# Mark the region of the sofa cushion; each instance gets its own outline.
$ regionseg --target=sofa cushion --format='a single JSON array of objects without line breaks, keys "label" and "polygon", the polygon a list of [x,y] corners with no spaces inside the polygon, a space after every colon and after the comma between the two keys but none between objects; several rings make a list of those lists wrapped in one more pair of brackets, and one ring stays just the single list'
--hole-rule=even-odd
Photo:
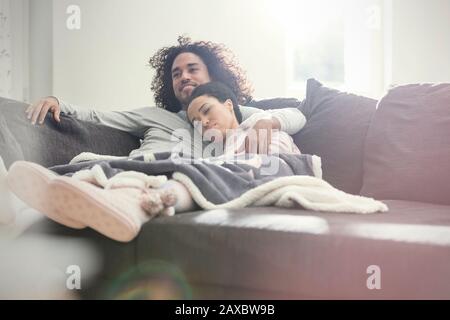
[{"label": "sofa cushion", "polygon": [[[385,201],[391,211],[369,215],[361,215],[278,208],[247,208],[239,210],[225,210],[221,209],[180,214],[173,217],[158,217],[145,224],[136,240],[136,259],[138,266],[163,261],[169,266],[176,267],[189,283],[199,283],[272,293],[265,298],[277,298],[294,299],[303,297],[335,299],[420,298],[450,298],[450,206],[403,201]],[[366,284],[370,275],[367,270],[371,266],[379,266],[381,274],[381,290],[369,290]]]},{"label": "sofa cushion", "polygon": [[[450,299],[450,206],[398,200],[386,200],[390,212],[367,215],[361,215],[268,207],[255,207],[236,210],[219,209],[178,214],[172,217],[157,217],[145,224],[136,239],[126,244],[115,242],[88,228],[83,230],[70,229],[46,219],[27,230],[26,235],[41,233],[57,236],[83,238],[95,248],[103,262],[104,269],[94,281],[84,282],[82,294],[90,298],[113,298],[138,287],[149,279],[164,277],[173,290],[179,288],[199,299],[211,296],[206,292],[196,292],[197,288],[202,285],[214,291],[215,299],[224,299],[227,290],[234,293],[227,298],[243,296],[250,299],[300,299],[304,298],[351,299]],[[378,266],[381,273],[381,290],[368,290],[367,283],[372,266]]]},{"label": "sofa cushion", "polygon": [[450,204],[450,84],[413,84],[397,87],[392,89],[380,100],[377,111],[367,136],[364,164],[364,185],[361,192],[365,195],[382,199],[400,199],[445,204]]},{"label": "sofa cushion", "polygon": [[32,125],[26,117],[25,112],[28,105],[25,103],[3,98],[0,98],[0,114],[5,118],[10,132],[20,146],[23,153],[23,159],[38,163],[47,167],[67,163],[75,156],[82,152],[92,152],[100,154],[123,156],[128,155],[130,151],[139,147],[139,139],[123,131],[78,120],[61,113],[61,123],[55,122],[51,114],[48,114],[43,125]]},{"label": "sofa cushion", "polygon": [[314,154],[322,157],[323,178],[337,188],[349,193],[358,194],[362,185],[362,168],[364,140],[372,117],[376,109],[376,100],[365,97],[343,92],[323,86],[320,82],[310,78],[307,83],[306,97],[299,108],[305,115],[307,122],[303,129],[293,137],[303,154]]}]

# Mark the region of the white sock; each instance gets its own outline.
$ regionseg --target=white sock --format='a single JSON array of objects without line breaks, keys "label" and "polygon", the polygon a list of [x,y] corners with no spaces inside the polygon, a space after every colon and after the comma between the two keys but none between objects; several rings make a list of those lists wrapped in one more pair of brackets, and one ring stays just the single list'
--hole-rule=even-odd
[{"label": "white sock", "polygon": [[174,193],[175,193],[177,198],[177,202],[174,208],[177,213],[189,211],[193,210],[197,208],[197,206],[188,190],[183,184],[175,180],[171,179],[162,185],[161,188],[169,188],[173,189]]}]

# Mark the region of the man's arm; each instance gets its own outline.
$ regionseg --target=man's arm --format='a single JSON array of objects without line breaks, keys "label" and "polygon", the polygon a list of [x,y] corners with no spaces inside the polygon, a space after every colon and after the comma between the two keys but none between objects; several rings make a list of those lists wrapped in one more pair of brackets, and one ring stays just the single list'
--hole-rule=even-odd
[{"label": "man's arm", "polygon": [[240,106],[240,110],[242,114],[243,120],[247,120],[250,116],[256,113],[262,112],[266,112],[270,114],[274,119],[272,129],[278,129],[287,133],[290,135],[296,134],[298,132],[302,129],[306,122],[306,118],[300,110],[296,108],[292,108],[274,109],[264,110],[257,108],[244,106]]},{"label": "man's arm", "polygon": [[[42,98],[29,106],[26,111],[27,117],[33,125],[37,123],[43,124],[48,112],[53,114],[53,119],[57,122],[61,122],[60,115],[62,113],[68,115],[76,119],[104,125],[116,128],[124,131],[133,132],[136,127],[135,121],[122,121],[126,112],[108,111],[105,112],[79,107],[60,100],[54,96],[49,96]],[[131,116],[132,120],[137,116]]]},{"label": "man's arm", "polygon": [[42,124],[48,112],[53,113],[53,117],[55,121],[60,122],[59,116],[61,112],[77,119],[86,121],[111,127],[128,132],[138,137],[142,138],[147,130],[151,128],[167,131],[172,131],[181,128],[190,128],[189,124],[184,121],[176,114],[160,108],[152,107],[147,107],[126,111],[100,111],[78,107],[60,100],[54,97],[46,97],[31,105],[26,111],[28,118],[34,124],[38,122]]},{"label": "man's arm", "polygon": [[125,131],[137,136],[142,137],[147,127],[143,126],[143,115],[138,110],[124,111],[101,111],[79,107],[59,99],[59,103],[62,113],[83,121],[91,122],[97,124],[103,125]]}]

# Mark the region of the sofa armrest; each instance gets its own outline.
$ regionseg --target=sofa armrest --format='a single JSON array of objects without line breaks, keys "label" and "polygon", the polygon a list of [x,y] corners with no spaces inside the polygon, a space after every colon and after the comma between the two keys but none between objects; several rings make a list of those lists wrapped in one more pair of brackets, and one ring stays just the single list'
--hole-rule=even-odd
[{"label": "sofa armrest", "polygon": [[1,134],[4,138],[8,133],[8,139],[3,138],[4,143],[12,143],[11,135],[17,144],[12,148],[1,149],[0,154],[5,161],[7,168],[15,160],[25,160],[35,162],[47,167],[67,163],[75,156],[82,152],[92,152],[100,154],[120,156],[126,156],[133,150],[139,147],[140,143],[139,139],[123,131],[78,120],[61,113],[61,123],[54,122],[52,115],[48,114],[42,125],[32,125],[26,117],[25,110],[29,106],[25,103],[3,98],[0,98],[0,113],[3,117]]}]

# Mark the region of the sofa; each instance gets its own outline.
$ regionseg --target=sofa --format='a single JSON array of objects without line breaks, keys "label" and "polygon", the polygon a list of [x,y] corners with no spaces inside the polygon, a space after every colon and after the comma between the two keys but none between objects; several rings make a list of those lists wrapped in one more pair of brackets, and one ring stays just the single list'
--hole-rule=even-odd
[{"label": "sofa", "polygon": [[[327,87],[312,78],[307,83],[306,96],[302,98],[276,98],[253,101],[249,105],[262,108],[298,107],[304,114],[308,124],[293,137],[303,154],[315,154],[322,158],[323,179],[339,189],[349,193],[371,197],[384,202],[389,208],[389,212],[366,215],[268,207],[252,207],[239,210],[204,210],[179,214],[172,217],[156,217],[144,225],[138,237],[128,243],[115,242],[88,228],[81,230],[70,229],[44,218],[27,229],[22,236],[33,234],[45,234],[57,237],[82,239],[89,242],[102,262],[100,270],[80,289],[80,297],[86,299],[156,298],[160,297],[180,299],[450,299],[450,142],[450,84],[412,84],[393,87],[379,101]],[[28,160],[47,166],[67,163],[77,154],[87,151],[103,154],[123,156],[139,146],[139,138],[118,130],[76,120],[63,114],[58,124],[48,114],[43,126],[32,126],[24,115],[26,103],[0,98],[0,153],[7,167],[17,160]]]}]

